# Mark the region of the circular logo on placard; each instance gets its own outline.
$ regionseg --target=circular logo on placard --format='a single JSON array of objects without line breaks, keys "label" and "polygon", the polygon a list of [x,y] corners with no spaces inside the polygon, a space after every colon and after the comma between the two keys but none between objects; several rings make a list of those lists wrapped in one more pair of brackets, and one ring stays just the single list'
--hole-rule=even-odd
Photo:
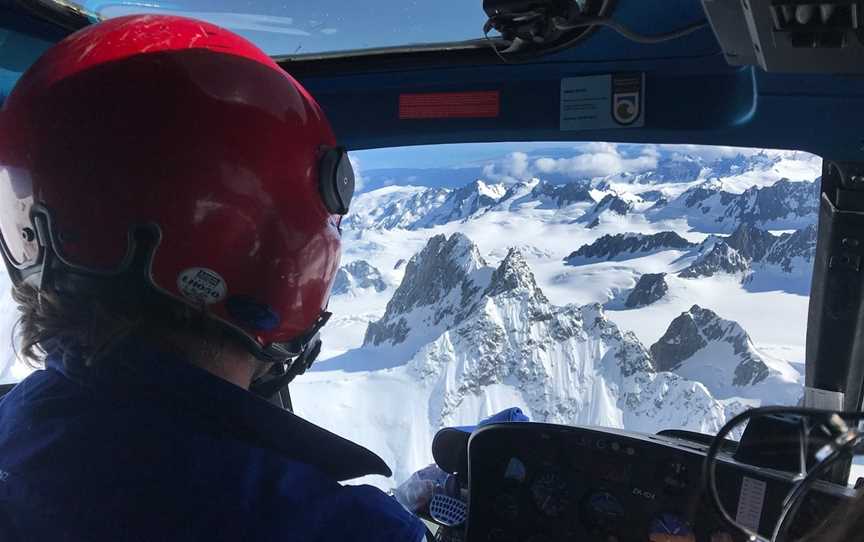
[{"label": "circular logo on placard", "polygon": [[227,296],[227,287],[225,282],[221,276],[213,270],[205,268],[196,267],[186,269],[179,274],[177,281],[177,286],[180,292],[186,297],[190,299],[208,304],[216,303],[221,301]]}]

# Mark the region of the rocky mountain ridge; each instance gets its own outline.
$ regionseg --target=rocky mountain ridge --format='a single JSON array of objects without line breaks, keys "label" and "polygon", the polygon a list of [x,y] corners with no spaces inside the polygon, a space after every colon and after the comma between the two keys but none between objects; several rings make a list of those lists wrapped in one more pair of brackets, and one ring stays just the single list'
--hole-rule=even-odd
[{"label": "rocky mountain ridge", "polygon": [[380,271],[363,260],[357,260],[339,268],[333,284],[332,291],[333,295],[340,295],[370,288],[377,292],[381,292],[387,289],[387,285]]},{"label": "rocky mountain ridge", "polygon": [[783,179],[774,184],[762,187],[754,186],[741,193],[727,192],[722,183],[717,181],[707,181],[689,189],[676,198],[648,213],[654,219],[686,217],[690,225],[705,231],[713,231],[718,233],[731,232],[741,223],[768,229],[799,229],[815,223],[818,215],[820,179],[810,182],[794,182]]},{"label": "rocky mountain ridge", "polygon": [[801,395],[800,375],[781,362],[771,360],[757,349],[749,335],[737,322],[724,319],[709,309],[694,305],[673,320],[662,337],[649,348],[656,369],[660,371],[670,371],[683,377],[702,382],[715,397],[722,399],[734,397],[768,397],[779,404],[793,404]]},{"label": "rocky mountain ridge", "polygon": [[468,237],[458,233],[448,237],[437,235],[407,264],[406,274],[382,318],[368,327],[366,347],[389,348],[413,345],[407,368],[418,379],[437,390],[430,414],[438,425],[447,424],[465,404],[472,404],[502,386],[521,397],[536,420],[563,423],[599,423],[653,430],[662,426],[686,427],[706,431],[716,430],[726,418],[727,409],[699,382],[656,368],[651,354],[631,332],[624,332],[607,317],[600,304],[553,306],[538,285],[522,252],[513,248],[496,267],[488,266]]},{"label": "rocky mountain ridge", "polygon": [[710,237],[698,249],[698,256],[692,264],[680,272],[679,276],[686,278],[708,277],[718,273],[742,274],[742,280],[747,281],[752,273],[770,271],[788,274],[796,273],[805,274],[812,272],[812,263],[815,256],[817,236],[816,225],[811,225],[791,233],[775,234],[743,222],[726,238]]},{"label": "rocky mountain ridge", "polygon": [[628,233],[612,235],[608,234],[601,237],[592,243],[583,245],[564,259],[566,263],[573,265],[589,260],[614,260],[641,256],[664,250],[688,250],[698,245],[687,240],[674,232],[666,231],[653,234]]},{"label": "rocky mountain ridge", "polygon": [[665,279],[667,273],[647,273],[641,275],[635,286],[625,301],[625,307],[630,308],[639,308],[647,306],[654,303],[664,297],[669,290],[669,286]]}]

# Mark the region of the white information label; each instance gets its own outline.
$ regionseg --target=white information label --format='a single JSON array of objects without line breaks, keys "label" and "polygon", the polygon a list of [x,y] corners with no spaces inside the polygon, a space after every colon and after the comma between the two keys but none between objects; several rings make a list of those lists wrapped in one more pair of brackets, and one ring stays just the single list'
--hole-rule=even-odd
[{"label": "white information label", "polygon": [[561,131],[578,130],[597,130],[644,126],[644,73],[628,73],[626,74],[610,74],[565,78],[561,80],[560,127]]},{"label": "white information label", "polygon": [[753,530],[758,531],[763,508],[767,484],[763,481],[747,477],[743,477],[736,516],[736,521],[740,524]]}]

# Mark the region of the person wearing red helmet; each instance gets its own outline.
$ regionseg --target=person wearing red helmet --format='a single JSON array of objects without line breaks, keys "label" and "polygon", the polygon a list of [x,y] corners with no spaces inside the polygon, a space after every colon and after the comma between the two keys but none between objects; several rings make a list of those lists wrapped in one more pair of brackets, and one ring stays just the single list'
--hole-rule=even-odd
[{"label": "person wearing red helmet", "polygon": [[327,302],[340,257],[340,223],[353,195],[354,179],[346,152],[339,147],[324,114],[309,93],[255,46],[231,32],[203,22],[173,16],[132,16],[105,21],[71,35],[44,54],[23,76],[0,110],[0,245],[22,314],[19,331],[25,356],[44,364],[0,401],[0,540],[421,540],[426,534],[423,524],[377,488],[341,485],[337,481],[391,471],[374,453],[315,426],[249,392],[270,398],[311,364],[321,347],[318,332],[329,317]]}]

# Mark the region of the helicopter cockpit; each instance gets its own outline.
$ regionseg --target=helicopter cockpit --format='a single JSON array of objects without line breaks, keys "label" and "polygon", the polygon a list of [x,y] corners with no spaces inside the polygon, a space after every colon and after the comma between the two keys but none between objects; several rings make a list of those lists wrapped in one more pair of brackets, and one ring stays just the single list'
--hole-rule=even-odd
[{"label": "helicopter cockpit", "polygon": [[[333,289],[348,316],[334,325],[350,338],[324,344],[324,359],[294,375],[275,374],[265,399],[326,426],[325,411],[338,412],[339,428],[397,465],[396,497],[426,521],[436,540],[479,542],[613,541],[706,542],[852,539],[854,533],[832,534],[862,498],[864,454],[864,274],[864,2],[789,0],[495,0],[418,3],[268,2],[242,9],[227,0],[129,1],[0,0],[0,99],[6,98],[20,76],[53,42],[99,21],[126,14],[167,13],[195,16],[243,33],[307,88],[326,114],[357,169],[358,194],[342,226],[356,244]],[[806,307],[806,326],[790,363],[764,362],[738,324],[696,305],[681,313],[678,301],[664,315],[682,313],[667,329],[656,312],[638,319],[631,310],[720,286],[749,293],[752,304],[737,311],[768,327],[786,325],[778,314]],[[781,404],[741,389],[771,378],[787,383]],[[782,299],[769,295],[779,287],[753,274],[757,266],[797,277]],[[24,376],[12,358],[0,369],[0,398]],[[715,344],[731,350],[740,364],[729,370],[707,364]],[[566,288],[575,281],[594,283],[608,298],[598,304]],[[546,221],[541,229],[528,220],[500,218],[518,208]],[[627,327],[649,328],[654,345],[646,348]],[[398,170],[379,158],[383,148],[405,157]],[[470,417],[517,405],[525,411],[511,409],[478,424]],[[478,157],[497,153],[502,144],[509,162],[486,163]],[[415,439],[408,458],[399,457],[399,439]],[[373,436],[363,423],[385,410]],[[469,238],[496,237],[484,252]],[[553,306],[536,282],[563,299]],[[583,384],[581,396],[556,391]],[[727,176],[740,184],[738,192],[722,185]],[[358,467],[352,478],[381,473]],[[544,279],[535,281],[530,266],[541,268]],[[380,402],[358,398],[372,389]],[[770,174],[772,190],[756,176]],[[708,159],[701,147],[721,149]],[[435,466],[409,475],[431,459]],[[641,257],[640,267],[622,263]]]}]

